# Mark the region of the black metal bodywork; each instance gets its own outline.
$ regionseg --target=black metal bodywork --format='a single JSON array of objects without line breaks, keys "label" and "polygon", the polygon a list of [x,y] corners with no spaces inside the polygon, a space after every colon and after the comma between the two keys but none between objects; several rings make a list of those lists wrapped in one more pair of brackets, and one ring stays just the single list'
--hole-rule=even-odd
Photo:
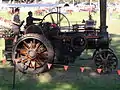
[{"label": "black metal bodywork", "polygon": [[[54,23],[53,19],[53,17],[51,17],[53,23],[49,22],[42,22],[37,25],[32,25],[27,28],[24,33],[25,33],[25,35],[19,36],[18,40],[13,44],[15,44],[12,50],[12,58],[13,62],[16,62],[17,64],[18,69],[23,72],[27,72],[36,73],[43,72],[46,67],[47,63],[56,63],[67,64],[70,62],[74,62],[74,61],[76,57],[81,55],[82,52],[86,49],[93,49],[96,51],[93,53],[93,57],[92,59],[94,60],[97,67],[97,68],[101,68],[105,71],[111,70],[117,67],[118,60],[114,53],[110,48],[109,45],[111,40],[107,31],[106,20],[106,0],[100,0],[100,28],[98,28],[98,29],[94,27],[94,20],[91,20],[91,18],[84,24],[84,28],[79,28],[80,25],[78,24],[72,25],[72,28],[68,29],[68,31],[62,32],[61,30],[60,23],[58,23],[58,22],[60,19],[60,12],[57,12],[57,19],[57,23]],[[48,54],[47,59],[42,57],[42,60],[44,61],[39,60],[39,64],[43,63],[42,64],[40,67],[39,65],[35,66],[35,67],[30,64],[29,65],[27,64],[30,60],[32,62],[34,61],[38,63],[37,61],[38,56],[36,55],[38,54],[42,56],[38,51],[41,51],[39,49],[42,45],[44,50],[45,49],[46,49]],[[36,44],[33,49],[33,44]],[[86,26],[90,24],[91,26]],[[9,45],[6,45],[6,49],[7,47]],[[35,68],[38,66],[39,66],[37,69]],[[24,49],[27,47],[27,50]],[[24,59],[27,58],[27,61]],[[37,46],[38,50],[36,48]],[[41,57],[38,58],[41,59]],[[51,12],[50,15],[52,14]],[[63,16],[66,18],[64,15]],[[45,19],[44,17],[43,20]],[[33,55],[30,54],[32,53]],[[23,52],[22,50],[23,48]],[[26,55],[27,53],[27,57]],[[29,71],[28,69],[29,67]]]}]

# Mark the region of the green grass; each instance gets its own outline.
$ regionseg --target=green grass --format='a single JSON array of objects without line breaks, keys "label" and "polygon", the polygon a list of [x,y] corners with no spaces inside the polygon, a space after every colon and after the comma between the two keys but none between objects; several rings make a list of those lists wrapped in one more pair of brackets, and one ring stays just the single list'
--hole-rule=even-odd
[{"label": "green grass", "polygon": [[[19,90],[89,90],[119,90],[120,88],[120,81],[119,83],[120,77],[115,73],[114,73],[103,75],[96,74],[94,71],[94,69],[92,70],[85,70],[82,74],[79,70],[79,67],[73,68],[70,67],[67,72],[62,69],[55,68],[50,71],[39,75],[40,76],[35,75],[31,75],[23,74],[19,72],[17,72],[16,77],[16,89]],[[7,66],[0,69],[0,81],[1,79],[0,85],[0,89],[3,90],[12,90],[12,83],[13,71],[11,67],[7,67],[8,65]],[[79,64],[81,62],[80,60]]]},{"label": "green grass", "polygon": [[[100,75],[95,72],[95,66],[93,61],[88,61],[90,60],[84,61],[76,60],[75,64],[75,67],[69,67],[68,71],[64,71],[63,68],[54,68],[48,72],[40,74],[39,76],[35,75],[26,75],[28,74],[23,75],[22,73],[18,72],[17,71],[16,78],[16,90],[120,90],[120,76],[118,76],[116,71],[115,71],[112,73],[104,75]],[[112,19],[109,19],[109,13],[107,19],[108,31],[111,35],[112,39],[111,46],[113,49],[119,60],[120,58],[120,20],[118,19],[118,15],[115,14],[117,13],[113,13]],[[6,65],[0,65],[0,90],[12,90],[12,83],[13,71],[13,67],[10,66],[8,62]],[[83,18],[88,18],[88,13],[84,13],[86,12],[82,13],[74,13],[71,15],[67,15],[68,19],[73,23],[81,23]],[[86,66],[91,67],[91,69],[86,69],[82,74],[79,69],[79,68],[84,62]],[[0,16],[2,16],[5,18],[10,19],[11,17],[11,15],[6,14],[5,10],[4,12],[0,12]],[[99,27],[99,13],[95,15],[93,15],[95,20],[97,20],[97,22]],[[0,40],[0,47],[3,48],[4,48],[4,40]],[[20,15],[22,19],[26,19],[24,18],[28,15],[25,13],[23,13]],[[119,64],[117,69],[120,69],[120,62]],[[44,16],[36,16],[41,18]],[[84,56],[87,57],[86,53]],[[0,58],[2,58],[1,55]]]}]

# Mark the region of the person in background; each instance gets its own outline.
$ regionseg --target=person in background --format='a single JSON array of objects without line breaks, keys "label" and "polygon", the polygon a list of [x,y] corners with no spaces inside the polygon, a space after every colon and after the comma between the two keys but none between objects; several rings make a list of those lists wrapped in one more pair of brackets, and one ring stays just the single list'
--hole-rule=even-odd
[{"label": "person in background", "polygon": [[29,26],[34,24],[33,21],[39,21],[43,19],[35,18],[34,19],[33,14],[30,10],[28,13],[28,17],[26,19],[26,24],[25,28],[27,28]]},{"label": "person in background", "polygon": [[109,9],[109,18],[111,21],[113,13],[113,8],[111,6]]}]

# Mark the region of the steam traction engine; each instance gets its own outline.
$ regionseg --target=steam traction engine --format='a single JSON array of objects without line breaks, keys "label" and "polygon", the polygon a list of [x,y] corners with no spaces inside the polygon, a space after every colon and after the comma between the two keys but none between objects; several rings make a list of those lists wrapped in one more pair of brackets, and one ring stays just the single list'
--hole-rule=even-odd
[{"label": "steam traction engine", "polygon": [[[79,24],[73,24],[71,29],[70,23],[66,16],[64,14],[60,13],[58,8],[57,14],[56,12],[54,12],[48,13],[48,14],[44,16],[42,22],[41,22],[37,25],[32,25],[28,27],[27,28],[24,33],[26,33],[25,34],[18,38],[12,50],[12,57],[13,63],[15,63],[17,68],[22,72],[31,73],[39,73],[45,71],[47,68],[47,63],[55,63],[68,64],[69,62],[73,62],[77,56],[80,56],[82,52],[86,49],[94,49],[93,57],[92,58],[95,62],[97,68],[100,68],[104,71],[102,72],[111,71],[117,67],[118,61],[116,56],[113,51],[109,48],[110,40],[110,39],[109,35],[107,31],[106,20],[106,0],[100,0],[100,28],[97,29],[93,26],[95,25],[95,21],[89,16],[90,17],[88,21],[85,21],[84,27],[82,28],[81,29]],[[67,22],[65,25],[61,23],[64,18]],[[50,21],[49,22],[45,21],[48,17],[50,17]],[[56,18],[54,17],[57,16]]]}]

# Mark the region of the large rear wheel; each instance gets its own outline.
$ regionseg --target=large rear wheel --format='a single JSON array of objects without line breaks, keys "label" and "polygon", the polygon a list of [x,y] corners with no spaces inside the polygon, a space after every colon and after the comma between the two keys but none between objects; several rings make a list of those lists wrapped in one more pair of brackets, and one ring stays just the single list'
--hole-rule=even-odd
[{"label": "large rear wheel", "polygon": [[19,71],[20,70],[22,72],[26,73],[30,73],[35,74],[43,72],[47,69],[47,64],[48,62],[52,62],[53,60],[54,52],[52,47],[50,43],[43,35],[33,34],[28,34],[24,35],[20,38],[18,40],[14,48],[13,47],[12,59]]}]

